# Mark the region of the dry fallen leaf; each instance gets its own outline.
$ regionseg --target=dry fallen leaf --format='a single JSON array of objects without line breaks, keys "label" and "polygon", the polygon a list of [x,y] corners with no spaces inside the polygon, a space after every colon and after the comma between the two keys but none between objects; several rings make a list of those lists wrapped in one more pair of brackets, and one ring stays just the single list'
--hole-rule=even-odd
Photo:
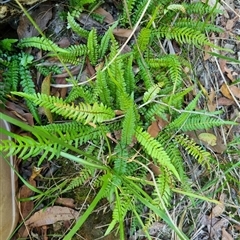
[{"label": "dry fallen leaf", "polygon": [[158,133],[169,123],[167,121],[157,116],[155,116],[155,118],[156,120],[152,122],[152,123],[148,128],[147,132],[154,138],[157,137]]},{"label": "dry fallen leaf", "polygon": [[209,111],[213,112],[214,111],[216,110],[216,106],[215,99],[216,95],[214,90],[212,88],[211,91],[208,97],[208,101],[207,104]]},{"label": "dry fallen leaf", "polygon": [[70,198],[60,198],[59,196],[55,202],[55,204],[59,204],[64,206],[67,207],[71,208],[75,208],[76,206],[74,203],[74,199]]},{"label": "dry fallen leaf", "polygon": [[114,22],[114,19],[112,15],[104,9],[101,7],[100,7],[94,11],[96,13],[101,15],[105,17],[104,19],[104,23],[105,22],[110,24]]},{"label": "dry fallen leaf", "polygon": [[[49,75],[45,77],[42,83],[41,88],[41,92],[42,94],[46,94],[48,97],[50,94],[50,90],[51,78],[51,74],[49,74]],[[45,114],[50,124],[51,122],[52,124],[53,120],[52,114],[49,108],[47,108],[43,107],[44,111]]]},{"label": "dry fallen leaf", "polygon": [[222,85],[220,89],[221,93],[227,98],[231,100],[233,100],[233,98],[229,91],[229,90],[226,84],[225,83],[223,84]]},{"label": "dry fallen leaf", "polygon": [[225,228],[222,228],[222,239],[220,240],[234,240],[232,236],[227,232]]},{"label": "dry fallen leaf", "polygon": [[211,218],[215,218],[220,216],[224,211],[225,209],[224,200],[226,196],[225,194],[221,194],[220,197],[219,201],[221,202],[218,204],[213,208],[211,213],[209,217]]},{"label": "dry fallen leaf", "polygon": [[128,29],[118,28],[119,29],[114,29],[113,32],[113,34],[119,37],[121,37],[128,38],[131,34],[133,30],[132,29]]},{"label": "dry fallen leaf", "polygon": [[[43,31],[45,30],[49,21],[52,17],[52,7],[50,3],[43,3],[37,8],[32,11],[31,16],[39,28]],[[18,26],[17,31],[19,39],[25,38],[28,37],[38,36],[40,34],[39,33],[36,28],[35,28],[27,17],[28,16],[24,15],[20,17],[19,25]]]},{"label": "dry fallen leaf", "polygon": [[41,210],[37,212],[28,219],[25,223],[27,225],[32,228],[37,227],[53,224],[58,221],[65,221],[73,219],[77,219],[78,215],[79,215],[78,212],[72,209],[67,207],[53,206],[54,207],[49,207],[45,209],[41,209]]},{"label": "dry fallen leaf", "polygon": [[235,97],[240,99],[240,90],[237,86],[233,85],[232,85],[230,86],[229,87],[229,88],[231,92]]},{"label": "dry fallen leaf", "polygon": [[229,106],[235,103],[234,102],[234,101],[229,99],[225,97],[221,97],[217,100],[218,106]]},{"label": "dry fallen leaf", "polygon": [[216,144],[217,139],[215,135],[210,133],[202,133],[198,135],[198,136],[200,140],[205,142],[211,146],[215,146]]}]

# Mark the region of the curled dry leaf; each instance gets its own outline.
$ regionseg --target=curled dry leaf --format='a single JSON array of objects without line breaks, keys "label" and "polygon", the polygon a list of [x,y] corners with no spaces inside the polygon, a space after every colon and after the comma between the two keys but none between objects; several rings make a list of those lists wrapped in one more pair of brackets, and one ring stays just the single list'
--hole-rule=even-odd
[{"label": "curled dry leaf", "polygon": [[168,124],[168,122],[162,118],[161,118],[157,116],[155,116],[155,118],[156,120],[152,122],[152,123],[148,128],[148,130],[147,130],[150,135],[154,138],[157,137],[158,133]]},{"label": "curled dry leaf", "polygon": [[53,206],[54,207],[49,207],[45,209],[43,209],[37,212],[28,219],[25,223],[27,225],[32,228],[39,227],[47,225],[53,224],[58,221],[65,221],[73,219],[77,219],[78,215],[79,215],[78,212],[72,209],[67,207]]},{"label": "curled dry leaf", "polygon": [[226,196],[225,194],[221,194],[220,197],[220,203],[215,206],[212,210],[211,215],[210,213],[210,218],[214,218],[218,217],[223,213],[225,209],[224,200]]},{"label": "curled dry leaf", "polygon": [[105,17],[104,19],[104,23],[105,22],[110,24],[114,22],[114,19],[112,15],[104,9],[101,7],[100,7],[94,11],[96,13],[101,15]]}]

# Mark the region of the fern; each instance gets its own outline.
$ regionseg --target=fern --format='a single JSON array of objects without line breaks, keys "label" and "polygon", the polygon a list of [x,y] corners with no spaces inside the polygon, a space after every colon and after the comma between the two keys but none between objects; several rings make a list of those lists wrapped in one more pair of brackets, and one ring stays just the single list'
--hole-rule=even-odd
[{"label": "fern", "polygon": [[213,45],[207,38],[204,34],[199,31],[195,29],[184,27],[181,28],[176,26],[168,27],[170,26],[162,26],[158,28],[158,29],[155,33],[158,37],[162,38],[166,38],[170,40],[173,39],[182,44],[184,43],[191,44],[192,44],[198,47],[202,45],[206,45],[213,46]]},{"label": "fern", "polygon": [[87,42],[88,54],[89,59],[92,64],[95,65],[96,65],[98,58],[99,52],[99,48],[98,50],[99,46],[97,40],[97,34],[96,29],[94,29],[90,31]]},{"label": "fern", "polygon": [[73,14],[68,13],[67,19],[68,23],[68,28],[70,28],[77,34],[82,37],[87,39],[89,35],[89,31],[84,29],[77,23],[72,15]]},{"label": "fern", "polygon": [[204,164],[210,169],[209,161],[211,156],[210,153],[203,149],[194,142],[195,141],[190,139],[186,136],[182,135],[175,135],[174,138],[174,140],[182,146],[188,153],[189,154],[196,158],[200,164],[204,165]]},{"label": "fern", "polygon": [[61,48],[57,45],[47,38],[43,37],[33,37],[29,38],[25,38],[20,41],[19,46],[19,47],[23,48],[24,47],[35,47],[39,49],[45,50],[46,51],[50,51],[62,53],[66,53],[67,52],[66,50]]},{"label": "fern", "polygon": [[152,137],[148,133],[144,131],[139,127],[137,127],[136,131],[136,135],[135,135],[138,141],[145,149],[148,154],[153,158],[157,160],[157,163],[164,167],[165,167],[169,170],[180,180],[179,175],[176,170],[174,166],[173,166],[169,157],[165,151],[160,143]]},{"label": "fern", "polygon": [[[31,94],[35,94],[35,87],[31,76],[30,71],[22,66],[20,66],[20,72],[19,70],[21,81],[20,83],[23,88],[24,93]],[[28,107],[36,121],[40,124],[41,123],[39,115],[35,104],[28,100],[26,100],[26,103]]]},{"label": "fern", "polygon": [[33,95],[27,94],[14,92],[13,94],[24,97],[32,101],[37,105],[44,107],[49,108],[51,111],[63,116],[63,117],[71,119],[78,121],[85,121],[85,123],[89,123],[89,122],[93,121],[93,123],[98,122],[103,122],[103,121],[111,119],[115,115],[113,110],[104,106],[103,104],[94,103],[92,106],[88,104],[81,103],[77,106],[72,106],[64,102],[62,99],[50,96],[43,94],[31,94]]}]

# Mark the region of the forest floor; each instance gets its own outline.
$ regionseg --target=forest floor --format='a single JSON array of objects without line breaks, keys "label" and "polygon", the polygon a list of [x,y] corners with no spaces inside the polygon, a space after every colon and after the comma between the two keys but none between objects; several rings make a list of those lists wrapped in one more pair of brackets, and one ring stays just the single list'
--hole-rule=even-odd
[{"label": "forest floor", "polygon": [[[224,11],[214,19],[216,25],[221,27],[224,31],[217,36],[213,33],[208,36],[211,41],[218,46],[232,50],[223,58],[219,58],[209,55],[207,47],[204,51],[187,46],[188,50],[173,48],[176,54],[188,52],[188,58],[192,63],[192,68],[195,76],[199,81],[199,85],[205,96],[201,104],[211,111],[224,110],[224,120],[233,120],[240,123],[240,63],[234,62],[233,59],[240,60],[240,1],[225,0],[221,2],[220,8]],[[238,164],[232,171],[232,176],[237,184],[233,186],[224,183],[224,179],[220,178],[222,169],[217,165],[210,176],[205,173],[203,169],[186,156],[186,163],[191,171],[187,173],[196,183],[195,187],[199,190],[206,181],[213,183],[211,191],[215,192],[214,197],[223,204],[214,206],[212,203],[202,202],[194,206],[188,202],[181,201],[181,205],[176,202],[180,199],[172,199],[176,206],[172,211],[172,216],[176,215],[188,206],[177,225],[186,233],[192,228],[192,240],[211,239],[227,240],[240,239],[240,168]],[[64,2],[47,1],[32,10],[31,15],[42,31],[61,47],[67,47],[80,41],[79,37],[72,32],[67,30],[67,26],[60,16],[67,6]],[[208,132],[216,137],[216,144],[206,144],[206,148],[213,154],[220,165],[239,158],[239,149],[240,143],[230,144],[236,136],[240,136],[240,125],[229,127],[220,127]],[[104,232],[112,217],[111,209],[106,201],[102,201],[74,238],[90,240],[103,239],[119,239],[115,232],[104,237]],[[42,173],[36,177],[34,184],[40,188],[47,188],[58,183],[59,179],[73,177],[80,168],[78,164],[73,164],[63,158],[58,160],[44,163]],[[11,38],[21,39],[27,37],[37,36],[38,32],[31,24],[26,16],[21,16],[18,23],[14,19],[0,26],[0,39]],[[82,186],[56,200],[54,206],[60,205],[77,210],[84,210],[89,205],[94,194],[94,190]],[[40,227],[31,232],[29,239],[59,239],[70,226],[70,221],[56,221],[49,229]],[[148,229],[153,239],[177,239],[169,227],[162,222],[156,222]],[[98,13],[104,15],[110,23],[117,20],[118,12],[117,12],[119,1],[105,1],[108,2],[97,9]],[[32,118],[23,113],[22,107],[17,103],[9,101],[5,112],[11,116],[22,116],[32,126]],[[31,179],[33,172],[34,158],[27,161],[19,163],[19,173],[26,179]],[[105,27],[83,12],[80,22],[87,29],[97,28],[101,32]],[[26,212],[21,212],[21,216],[27,216],[30,209],[38,212],[45,205],[41,203],[36,207],[34,201],[27,201],[22,209],[26,209]],[[123,44],[129,35],[129,29],[121,29],[116,35]],[[52,94],[63,96],[67,94],[68,88],[52,88]],[[20,238],[13,235],[13,239],[27,239],[28,233],[25,228],[16,231],[20,232]],[[66,72],[56,77],[56,84],[65,84]],[[47,219],[56,218],[59,209],[55,208],[48,214]],[[130,240],[145,239],[140,229]],[[228,195],[223,194],[219,189],[227,189]],[[192,139],[199,141],[193,134]],[[26,195],[26,188],[21,193]],[[212,220],[208,217],[212,215]]]}]

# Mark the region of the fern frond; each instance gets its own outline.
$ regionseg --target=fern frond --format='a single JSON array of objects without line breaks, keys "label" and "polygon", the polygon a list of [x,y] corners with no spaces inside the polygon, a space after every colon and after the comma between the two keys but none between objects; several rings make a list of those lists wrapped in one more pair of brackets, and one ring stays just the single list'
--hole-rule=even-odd
[{"label": "fern frond", "polygon": [[[159,198],[161,198],[165,205],[165,206],[169,206],[171,202],[171,195],[172,197],[171,191],[171,187],[173,184],[173,180],[171,174],[168,170],[167,168],[161,168],[161,172],[156,178],[157,188],[159,189],[154,189],[153,195],[154,199],[153,198],[153,203],[160,206],[160,208],[164,208],[163,207]],[[159,195],[160,193],[160,197]]]},{"label": "fern frond", "polygon": [[191,28],[195,30],[196,29],[202,32],[202,33],[207,32],[215,32],[219,33],[223,32],[223,29],[212,24],[207,23],[198,21],[194,21],[191,19],[185,18],[181,18],[181,19],[175,22],[174,25],[175,26],[181,28],[185,27],[187,28]]},{"label": "fern frond", "polygon": [[[19,70],[20,70],[19,72],[21,80],[20,84],[23,88],[23,92],[27,94],[35,94],[35,86],[32,80],[32,77],[30,71],[24,67],[20,65]],[[41,122],[36,105],[31,102],[32,101],[26,100],[26,103],[35,120],[40,124]]]},{"label": "fern frond", "polygon": [[157,83],[159,84],[155,84],[148,89],[144,94],[143,98],[143,102],[145,103],[153,100],[158,94],[163,85],[162,83]]},{"label": "fern frond", "polygon": [[193,115],[189,116],[181,127],[180,129],[183,131],[201,130],[206,129],[206,130],[215,127],[225,125],[233,125],[237,124],[231,121],[226,121],[222,119],[218,118],[211,117],[201,114],[191,114]]},{"label": "fern frond", "polygon": [[150,71],[149,66],[146,62],[145,60],[141,59],[137,59],[138,67],[139,65],[139,70],[140,70],[138,74],[140,77],[142,81],[143,79],[146,89],[148,89],[152,86],[153,86],[154,83],[151,72]]},{"label": "fern frond", "polygon": [[[28,157],[41,156],[39,160],[40,164],[47,156],[48,160],[54,159],[52,158],[54,157],[58,157],[60,153],[61,149],[60,145],[45,139],[41,138],[41,141],[35,141],[34,139],[27,136],[23,137],[19,135],[15,137],[15,142],[8,140],[4,140],[0,141],[0,151],[3,152],[7,152],[7,156],[16,155],[20,158],[24,160],[30,158]],[[43,152],[44,149],[44,154]]]},{"label": "fern frond", "polygon": [[133,103],[126,112],[125,117],[123,121],[123,126],[122,130],[121,143],[125,146],[129,145],[132,141],[134,133],[135,133],[136,120],[135,111],[136,111],[135,106]]},{"label": "fern frond", "polygon": [[209,162],[211,155],[211,154],[196,144],[196,142],[188,137],[189,136],[179,135],[175,135],[174,137],[174,141],[175,141],[183,147],[187,152],[198,160],[199,164],[204,165],[206,165],[208,169],[210,169],[210,165]]},{"label": "fern frond", "polygon": [[80,172],[78,176],[71,180],[70,183],[69,182],[67,186],[64,190],[63,193],[66,192],[70,191],[80,186],[84,185],[85,182],[89,180],[92,176],[94,172],[94,169],[88,168],[83,168]]},{"label": "fern frond", "polygon": [[98,122],[102,122],[106,120],[109,120],[115,116],[115,114],[113,110],[107,107],[106,107],[102,104],[95,103],[92,105],[81,103],[77,106],[70,105],[64,102],[63,99],[38,93],[39,94],[28,94],[16,92],[13,92],[13,94],[23,97],[24,97],[32,101],[37,105],[48,108],[53,112],[58,114],[66,118],[72,119],[80,122],[85,121],[85,123],[88,123],[92,121],[94,123]]},{"label": "fern frond", "polygon": [[96,29],[92,29],[89,34],[88,37],[87,44],[88,52],[88,56],[91,63],[91,64],[96,65],[99,57],[99,47],[97,39],[97,33]]},{"label": "fern frond", "polygon": [[170,40],[172,40],[173,39],[182,44],[185,43],[192,44],[198,47],[199,46],[206,45],[213,46],[213,45],[207,38],[204,34],[199,31],[195,29],[185,27],[181,28],[176,26],[168,27],[170,26],[162,26],[156,31],[156,35],[161,38],[166,38]]},{"label": "fern frond", "polygon": [[129,58],[127,60],[126,67],[124,73],[124,77],[126,85],[126,91],[128,95],[131,95],[134,91],[136,84],[136,82],[133,70],[132,68],[133,64],[133,55],[131,54]]},{"label": "fern frond", "polygon": [[104,72],[100,70],[100,71],[97,72],[96,79],[96,87],[95,92],[96,96],[98,96],[103,104],[108,105],[106,106],[111,106],[112,98],[111,94],[107,80],[107,75],[105,71]]},{"label": "fern frond", "polygon": [[101,60],[105,55],[109,47],[109,43],[111,38],[113,29],[116,27],[116,24],[113,24],[105,33],[101,40],[99,51],[99,56]]},{"label": "fern frond", "polygon": [[92,103],[93,101],[92,93],[87,86],[74,86],[71,90],[69,94],[65,100],[66,103],[71,103],[76,100],[80,98],[84,100],[85,102]]},{"label": "fern frond", "polygon": [[33,47],[47,51],[59,52],[60,53],[66,53],[68,52],[64,49],[60,48],[57,44],[53,43],[50,39],[43,37],[32,37],[30,38],[26,38],[22,39],[19,43],[19,47],[23,48],[24,47]]},{"label": "fern frond", "polygon": [[207,3],[197,2],[193,2],[191,3],[187,3],[189,4],[183,3],[184,8],[186,9],[186,13],[190,15],[191,14],[199,14],[201,16],[205,14],[218,14],[222,12],[216,8],[214,9],[209,5]]},{"label": "fern frond", "polygon": [[[134,53],[138,56],[141,52],[141,54],[145,52],[145,51],[149,45],[149,43],[151,36],[151,30],[148,28],[142,28],[138,36],[137,41],[137,45],[134,46]],[[138,49],[137,47],[138,44]],[[140,52],[140,53],[139,54],[139,50]]]},{"label": "fern frond", "polygon": [[157,140],[150,136],[150,134],[139,127],[137,127],[135,135],[139,143],[143,146],[146,151],[152,158],[157,159],[157,163],[164,167],[165,167],[170,171],[176,176],[179,181],[180,179],[179,175],[175,167],[172,165],[171,160],[166,152],[162,146]]},{"label": "fern frond", "polygon": [[72,15],[73,14],[68,13],[68,14],[67,18],[68,24],[67,28],[71,28],[75,33],[79,35],[79,36],[87,39],[89,35],[89,31],[87,31],[87,30],[83,28],[77,23]]},{"label": "fern frond", "polygon": [[182,78],[181,74],[182,74],[181,64],[177,56],[169,54],[170,55],[167,55],[157,59],[149,59],[148,62],[149,66],[154,68],[158,68],[163,67],[169,69],[169,75],[172,80],[174,84],[179,84],[182,82]]}]

